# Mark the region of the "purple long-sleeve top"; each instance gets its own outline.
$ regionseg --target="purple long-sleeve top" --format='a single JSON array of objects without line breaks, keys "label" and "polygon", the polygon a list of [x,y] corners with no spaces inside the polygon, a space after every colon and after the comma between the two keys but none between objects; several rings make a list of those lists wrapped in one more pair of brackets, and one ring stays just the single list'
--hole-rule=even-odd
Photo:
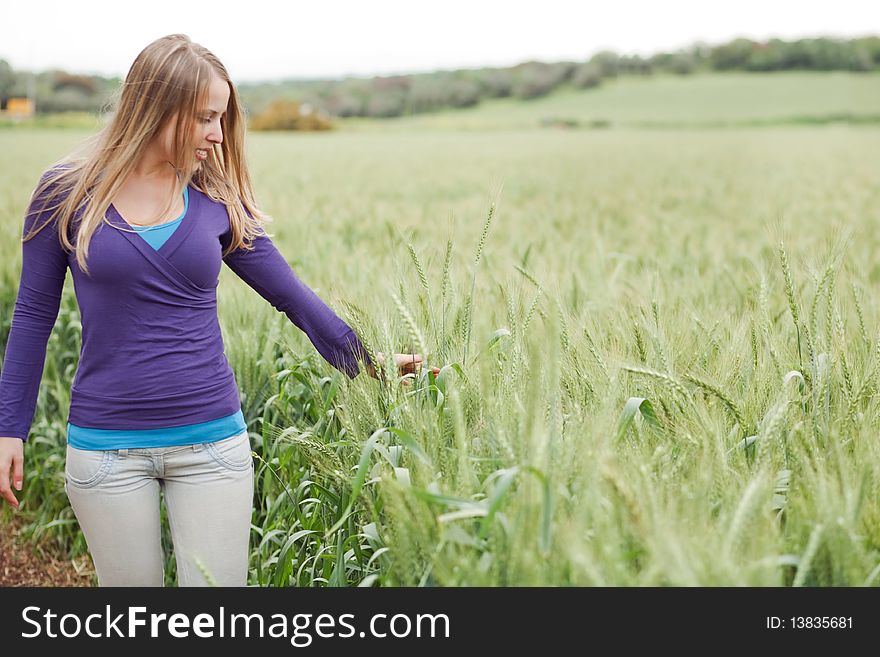
[{"label": "purple long-sleeve top", "polygon": [[[87,275],[78,266],[75,255],[62,249],[55,221],[22,245],[21,279],[0,378],[0,436],[27,439],[33,418],[45,361],[47,341],[56,320],[67,269],[71,272],[82,321],[82,343],[79,364],[72,384],[68,422],[81,427],[123,430],[153,429],[204,422],[233,414],[240,409],[239,389],[225,354],[217,312],[217,291],[221,261],[306,334],[324,359],[353,379],[359,372],[356,357],[372,362],[352,329],[299,279],[265,232],[253,241],[253,251],[239,249],[222,258],[222,252],[232,238],[227,208],[191,186],[189,211],[169,240],[156,251],[138,234],[115,229],[130,227],[111,204],[105,216],[112,226],[101,224],[91,239]],[[43,198],[33,199],[25,217],[23,235],[49,218]]]}]

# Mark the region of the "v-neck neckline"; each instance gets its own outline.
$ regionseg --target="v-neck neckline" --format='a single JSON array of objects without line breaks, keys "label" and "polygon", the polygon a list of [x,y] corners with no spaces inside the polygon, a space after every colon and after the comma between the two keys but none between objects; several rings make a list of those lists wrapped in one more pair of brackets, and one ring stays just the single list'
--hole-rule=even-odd
[{"label": "v-neck neckline", "polygon": [[182,220],[188,212],[189,198],[188,187],[184,187],[183,195],[184,199],[184,207],[182,212],[175,218],[169,221],[157,224],[143,226],[141,225],[133,225],[127,222],[132,228],[142,234],[155,230],[159,230],[180,224]]},{"label": "v-neck neckline", "polygon": [[[188,201],[185,201],[185,214],[180,218],[180,223],[171,235],[159,249],[154,249],[133,225],[128,223],[111,202],[107,210],[123,224],[119,227],[127,229],[123,233],[132,238],[134,242],[144,246],[151,251],[166,258],[173,252],[191,231],[194,224],[193,216],[196,212],[196,206],[198,202],[198,194],[193,194],[194,190],[190,187],[187,191]],[[171,222],[165,222],[166,224],[173,223],[176,219]],[[158,224],[160,226],[165,224]]]}]

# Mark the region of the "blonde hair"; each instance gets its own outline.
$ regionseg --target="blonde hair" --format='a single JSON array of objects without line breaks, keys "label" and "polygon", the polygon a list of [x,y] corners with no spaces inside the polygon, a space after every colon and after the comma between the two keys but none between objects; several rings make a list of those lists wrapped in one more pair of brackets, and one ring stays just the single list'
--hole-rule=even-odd
[{"label": "blonde hair", "polygon": [[[225,205],[229,215],[232,239],[222,256],[239,248],[252,249],[251,240],[263,233],[262,224],[273,220],[257,208],[244,152],[245,116],[236,90],[224,66],[215,55],[183,34],[173,34],[155,40],[138,55],[111,103],[116,108],[107,125],[71,153],[55,163],[39,181],[30,202],[39,197],[44,201],[34,212],[53,210],[49,219],[22,238],[26,242],[58,217],[58,233],[63,249],[75,252],[78,265],[86,274],[90,240],[101,223],[110,223],[105,216],[112,199],[134,168],[140,154],[170,121],[174,120],[171,161],[178,171],[175,194],[171,196],[161,214],[168,214],[186,185],[191,184],[210,198]],[[222,143],[210,149],[209,155],[196,172],[192,172],[193,152],[200,144],[194,144],[192,135],[199,111],[205,107],[212,74],[228,83],[230,94],[225,116],[221,116]],[[68,238],[71,228],[75,229],[75,244]],[[78,213],[82,216],[72,225]]]}]

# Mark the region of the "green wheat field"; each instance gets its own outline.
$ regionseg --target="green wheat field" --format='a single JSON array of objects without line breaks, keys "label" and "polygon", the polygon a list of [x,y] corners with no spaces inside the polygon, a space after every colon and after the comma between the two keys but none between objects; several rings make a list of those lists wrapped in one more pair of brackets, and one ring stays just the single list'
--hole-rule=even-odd
[{"label": "green wheat field", "polygon": [[[225,267],[217,294],[226,350],[240,387],[257,467],[248,583],[258,586],[875,586],[880,584],[880,190],[880,75],[782,74],[619,82],[594,92],[563,93],[528,104],[499,101],[470,110],[385,122],[353,122],[329,134],[250,133],[248,150],[259,201],[275,219],[269,233],[298,275],[349,323],[373,351],[427,354],[426,362],[443,370],[402,385],[391,371],[386,383],[362,375],[351,381],[323,360],[302,332]],[[29,539],[50,542],[73,558],[87,549],[63,489],[66,415],[82,330],[70,279],[48,352],[32,435],[25,449],[25,487],[20,496]],[[0,129],[0,347],[5,347],[18,286],[21,226],[28,196],[43,170],[88,134],[88,129]],[[579,119],[584,128],[565,130],[540,127],[545,116]],[[176,581],[175,564],[163,507],[167,583]]]}]

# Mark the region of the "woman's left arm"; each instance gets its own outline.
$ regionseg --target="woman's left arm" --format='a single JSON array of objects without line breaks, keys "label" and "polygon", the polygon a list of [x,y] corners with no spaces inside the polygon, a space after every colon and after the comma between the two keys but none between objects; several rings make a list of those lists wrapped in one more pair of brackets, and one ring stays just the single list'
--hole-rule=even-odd
[{"label": "woman's left arm", "polygon": [[[379,372],[367,351],[352,329],[299,278],[268,236],[264,233],[253,240],[253,250],[238,249],[222,259],[236,274],[280,312],[285,313],[292,323],[304,331],[318,351],[331,365],[353,378],[359,373],[358,358],[364,361],[368,375],[378,379],[384,360],[383,354],[377,353]],[[395,354],[400,374],[414,372],[421,366],[422,356],[418,354]]]}]

